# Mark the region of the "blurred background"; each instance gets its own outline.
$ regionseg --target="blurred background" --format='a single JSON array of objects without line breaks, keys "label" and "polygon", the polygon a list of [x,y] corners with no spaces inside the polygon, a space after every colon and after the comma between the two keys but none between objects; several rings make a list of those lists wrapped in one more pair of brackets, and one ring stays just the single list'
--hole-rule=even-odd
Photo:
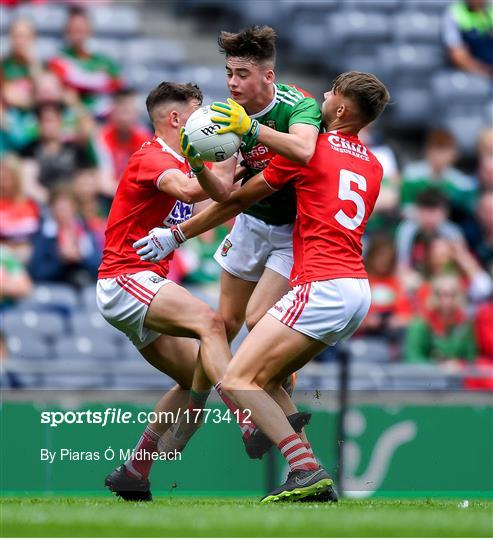
[{"label": "blurred background", "polygon": [[[228,97],[223,60],[215,43],[220,30],[236,31],[249,24],[269,24],[279,32],[277,81],[298,84],[320,100],[336,74],[349,70],[373,71],[389,86],[393,101],[379,122],[365,130],[362,137],[384,165],[383,187],[363,243],[373,298],[372,310],[346,350],[329,349],[298,373],[297,402],[313,410],[319,427],[314,444],[329,468],[341,475],[345,458],[345,492],[395,491],[413,486],[425,492],[463,490],[486,492],[493,484],[491,441],[493,370],[493,8],[483,0],[237,0],[151,0],[64,2],[0,0],[0,319],[0,352],[5,424],[14,438],[20,419],[33,440],[54,441],[49,428],[39,431],[39,404],[60,400],[81,407],[90,399],[100,407],[116,399],[148,408],[172,382],[144,362],[125,336],[106,323],[96,310],[95,283],[111,201],[128,158],[152,133],[145,109],[146,94],[161,80],[199,83],[207,102]],[[170,277],[212,305],[217,305],[219,268],[211,257],[231,223],[191,241],[176,253]],[[68,487],[69,470],[39,469],[39,452],[33,443],[34,480],[22,485],[14,459],[26,449],[12,445],[4,459],[7,490]],[[229,452],[217,456],[219,467],[227,463],[245,490],[262,490],[262,480]],[[84,425],[61,436],[65,446],[101,437]],[[86,489],[94,489],[110,465],[101,463],[78,477]],[[140,426],[115,431],[111,441],[129,445]],[[429,467],[424,485],[414,473],[416,458]],[[270,461],[264,476],[266,486],[276,483],[275,463]],[[184,471],[193,491],[199,468]],[[231,489],[231,482],[219,487],[211,477],[209,489]],[[427,460],[432,447],[441,462]],[[233,348],[246,336],[243,330]],[[481,444],[470,443],[481,435]]]},{"label": "blurred background", "polygon": [[[235,31],[249,24],[271,24],[279,34],[277,80],[300,85],[320,100],[336,74],[350,69],[375,72],[390,88],[393,102],[379,122],[361,135],[383,164],[385,175],[381,193],[365,239],[365,257],[373,292],[373,308],[350,346],[355,388],[394,388],[413,384],[443,388],[492,388],[493,334],[492,272],[493,264],[493,10],[483,0],[308,0],[246,1],[208,0],[100,2],[0,1],[1,38],[0,211],[2,345],[2,385],[9,387],[147,387],[164,385],[123,336],[104,322],[96,311],[94,287],[104,236],[105,222],[118,181],[129,157],[151,134],[144,106],[148,91],[162,80],[199,83],[207,102],[227,97],[223,58],[218,54],[216,40],[220,29]],[[229,228],[224,226],[189,243],[175,255],[171,277],[214,305],[217,300],[219,268],[210,256]],[[299,384],[334,388],[337,367],[330,349],[302,372]]]}]

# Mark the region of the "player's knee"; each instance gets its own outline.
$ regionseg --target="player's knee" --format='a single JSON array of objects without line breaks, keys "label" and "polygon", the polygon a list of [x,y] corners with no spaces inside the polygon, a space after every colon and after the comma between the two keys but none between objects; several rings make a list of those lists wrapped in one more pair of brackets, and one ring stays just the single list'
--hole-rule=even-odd
[{"label": "player's knee", "polygon": [[263,316],[265,312],[263,312],[256,310],[257,311],[247,312],[246,317],[246,325],[249,332],[252,330]]},{"label": "player's knee", "polygon": [[175,380],[181,390],[183,390],[187,391],[191,389],[193,380],[193,372],[185,372],[175,376]]},{"label": "player's knee", "polygon": [[240,329],[243,321],[238,318],[234,317],[229,317],[224,320],[225,329],[228,341],[229,342],[233,341]]},{"label": "player's knee", "polygon": [[201,319],[203,322],[203,333],[209,335],[225,334],[225,324],[223,319],[221,315],[210,307],[205,308]]}]

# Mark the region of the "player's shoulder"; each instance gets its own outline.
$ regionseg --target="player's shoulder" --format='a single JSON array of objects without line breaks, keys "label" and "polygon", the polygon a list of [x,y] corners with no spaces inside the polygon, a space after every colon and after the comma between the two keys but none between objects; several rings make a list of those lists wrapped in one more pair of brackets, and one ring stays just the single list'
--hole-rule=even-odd
[{"label": "player's shoulder", "polygon": [[315,101],[313,96],[310,93],[294,84],[275,83],[276,89],[276,101],[281,104],[286,105],[289,107],[295,107],[299,103],[304,101],[308,99]]}]

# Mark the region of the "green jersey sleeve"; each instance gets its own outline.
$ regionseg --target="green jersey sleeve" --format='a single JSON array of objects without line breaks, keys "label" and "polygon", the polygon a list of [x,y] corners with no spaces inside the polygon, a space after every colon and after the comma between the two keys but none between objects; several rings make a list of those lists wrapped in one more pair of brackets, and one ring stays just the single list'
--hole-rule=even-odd
[{"label": "green jersey sleeve", "polygon": [[296,124],[307,124],[315,126],[318,129],[320,129],[322,118],[320,109],[314,98],[306,97],[297,103],[292,112],[289,119],[289,126]]}]

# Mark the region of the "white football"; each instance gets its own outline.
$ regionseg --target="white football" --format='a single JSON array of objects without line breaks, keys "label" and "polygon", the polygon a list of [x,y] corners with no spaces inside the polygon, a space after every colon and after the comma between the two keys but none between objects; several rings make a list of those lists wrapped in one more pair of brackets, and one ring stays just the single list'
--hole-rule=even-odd
[{"label": "white football", "polygon": [[219,162],[229,158],[239,149],[241,143],[241,139],[237,134],[230,132],[218,135],[215,131],[225,126],[211,121],[211,116],[222,116],[222,114],[212,111],[209,106],[203,106],[194,112],[189,118],[185,126],[190,142],[201,156],[207,162]]}]

